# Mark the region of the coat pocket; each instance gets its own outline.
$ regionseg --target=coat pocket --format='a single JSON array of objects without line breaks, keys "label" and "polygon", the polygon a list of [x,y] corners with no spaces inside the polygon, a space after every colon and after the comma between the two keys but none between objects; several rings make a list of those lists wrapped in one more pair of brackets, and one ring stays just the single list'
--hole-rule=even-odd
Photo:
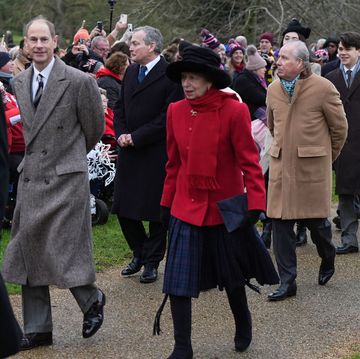
[{"label": "coat pocket", "polygon": [[281,153],[281,147],[276,144],[272,144],[269,151],[270,156],[275,158],[279,158]]},{"label": "coat pocket", "polygon": [[318,182],[325,181],[330,175],[331,166],[330,159],[328,153],[327,147],[323,146],[312,146],[297,146],[297,152],[298,158],[296,164],[296,180],[302,182]]},{"label": "coat pocket", "polygon": [[269,177],[270,181],[276,181],[282,178],[282,161],[280,157],[281,157],[281,147],[279,146],[275,143],[273,143],[269,151],[270,158],[269,171]]},{"label": "coat pocket", "polygon": [[77,163],[61,164],[56,166],[56,173],[58,176],[66,174],[81,172],[86,172],[88,171],[88,167],[86,162],[84,163]]},{"label": "coat pocket", "polygon": [[302,158],[303,157],[320,157],[325,156],[328,154],[325,146],[298,146],[298,157]]}]

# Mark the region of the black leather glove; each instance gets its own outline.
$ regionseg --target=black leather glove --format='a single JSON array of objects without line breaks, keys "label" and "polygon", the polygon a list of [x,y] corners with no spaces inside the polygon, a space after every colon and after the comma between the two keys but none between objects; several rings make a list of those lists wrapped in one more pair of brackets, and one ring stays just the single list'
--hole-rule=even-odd
[{"label": "black leather glove", "polygon": [[163,225],[163,227],[167,230],[169,226],[170,216],[170,208],[164,206],[160,206],[160,220]]},{"label": "black leather glove", "polygon": [[256,224],[258,222],[260,215],[263,212],[260,210],[249,210],[247,216],[247,221],[246,221],[248,226],[252,226]]}]

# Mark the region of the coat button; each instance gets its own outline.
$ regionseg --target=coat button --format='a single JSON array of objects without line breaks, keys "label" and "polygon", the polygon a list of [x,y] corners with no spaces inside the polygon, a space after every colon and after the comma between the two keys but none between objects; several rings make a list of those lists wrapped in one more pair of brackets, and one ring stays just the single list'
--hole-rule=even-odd
[{"label": "coat button", "polygon": [[191,198],[191,202],[195,202],[195,199],[193,198]]},{"label": "coat button", "polygon": [[47,150],[43,150],[41,153],[44,155],[47,155]]},{"label": "coat button", "polygon": [[24,182],[27,182],[25,183],[30,182],[30,179],[26,177],[25,179],[24,177]]},{"label": "coat button", "polygon": [[189,146],[186,146],[186,150],[189,150]]},{"label": "coat button", "polygon": [[45,183],[46,184],[50,184],[50,180],[47,178],[46,177],[44,181]]},{"label": "coat button", "polygon": [[189,127],[189,131],[191,132],[192,131],[192,127]]}]

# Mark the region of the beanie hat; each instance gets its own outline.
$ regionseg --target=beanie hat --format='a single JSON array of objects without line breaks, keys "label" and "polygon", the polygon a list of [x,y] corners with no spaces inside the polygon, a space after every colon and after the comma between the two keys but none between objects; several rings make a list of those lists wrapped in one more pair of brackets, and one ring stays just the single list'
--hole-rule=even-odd
[{"label": "beanie hat", "polygon": [[7,64],[11,59],[10,55],[6,52],[0,52],[0,68],[1,68]]},{"label": "beanie hat", "polygon": [[90,40],[90,36],[88,32],[85,28],[80,28],[75,35],[73,39],[73,44],[77,44],[78,43],[80,39],[82,39],[86,41]]},{"label": "beanie hat", "polygon": [[338,46],[340,41],[339,40],[338,38],[334,37],[328,37],[325,42],[323,46],[324,49],[328,47],[330,43],[333,43],[337,45]]},{"label": "beanie hat", "polygon": [[293,18],[286,29],[284,30],[282,34],[283,36],[287,33],[291,32],[295,32],[303,35],[305,39],[308,39],[310,35],[311,31],[311,29],[309,28],[303,27],[299,21],[295,18]]},{"label": "beanie hat", "polygon": [[220,43],[217,38],[213,35],[206,29],[202,29],[200,36],[202,43],[202,47],[206,47],[212,49],[212,50],[215,49],[220,46]]},{"label": "beanie hat", "polygon": [[234,54],[235,51],[240,50],[245,54],[245,49],[241,47],[241,45],[233,38],[228,41],[228,53],[230,57]]},{"label": "beanie hat", "polygon": [[270,32],[265,32],[261,34],[260,37],[260,41],[264,39],[268,40],[273,46],[273,34]]},{"label": "beanie hat", "polygon": [[267,64],[265,60],[261,57],[256,48],[254,45],[249,45],[247,49],[247,52],[246,69],[250,71],[255,71],[261,68],[266,67]]}]

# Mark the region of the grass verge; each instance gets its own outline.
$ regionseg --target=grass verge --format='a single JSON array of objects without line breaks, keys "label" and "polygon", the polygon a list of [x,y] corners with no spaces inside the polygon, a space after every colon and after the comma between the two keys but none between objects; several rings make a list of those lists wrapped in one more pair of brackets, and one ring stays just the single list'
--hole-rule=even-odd
[{"label": "grass verge", "polygon": [[[104,225],[93,227],[94,257],[97,272],[103,271],[112,267],[121,266],[125,260],[131,257],[131,253],[120,229],[117,219],[115,215],[110,215],[108,222]],[[0,244],[0,264],[1,264],[4,252],[10,239],[10,230],[4,230]],[[19,294],[21,290],[20,286],[7,283],[7,287],[9,294]]]}]

